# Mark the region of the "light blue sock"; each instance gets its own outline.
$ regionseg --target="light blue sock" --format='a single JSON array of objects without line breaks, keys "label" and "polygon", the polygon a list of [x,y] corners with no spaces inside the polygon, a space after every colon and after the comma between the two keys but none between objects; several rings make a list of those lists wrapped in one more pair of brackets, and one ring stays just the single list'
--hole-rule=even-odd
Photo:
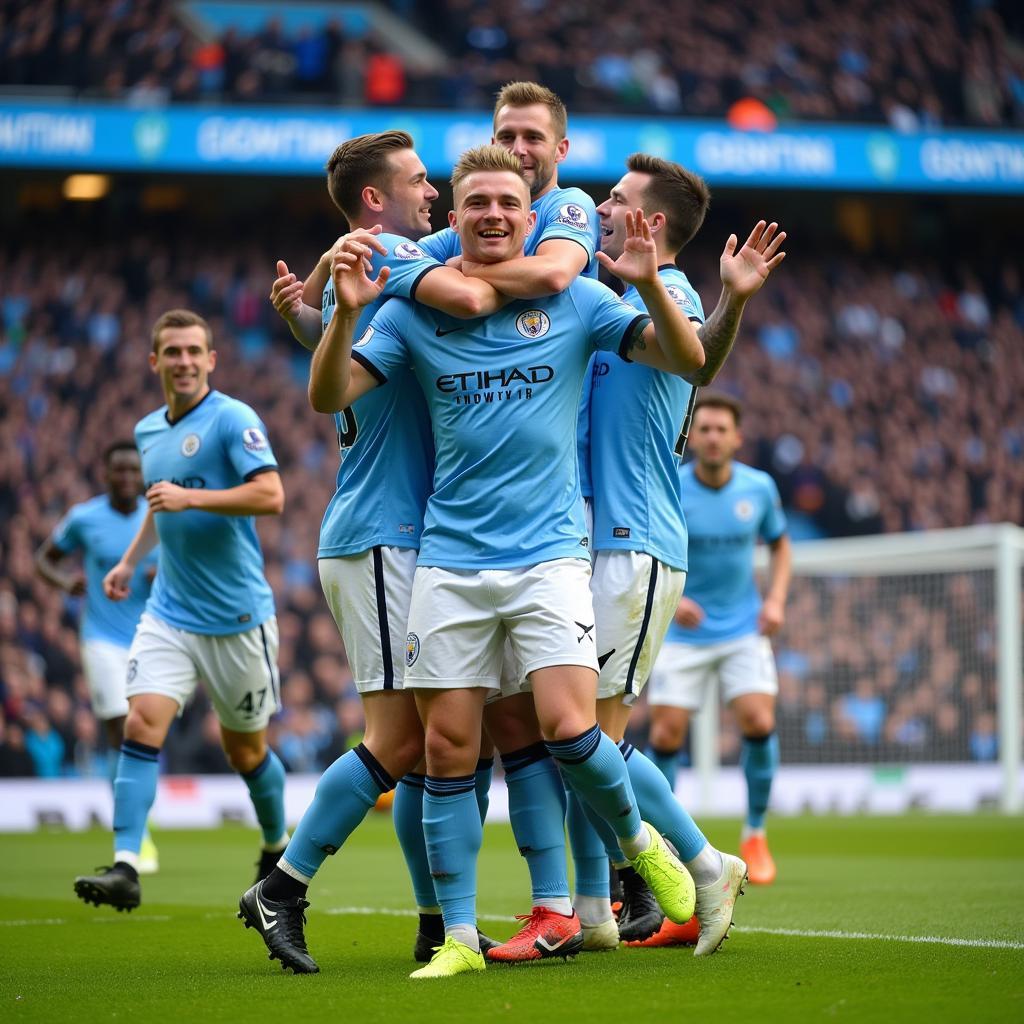
[{"label": "light blue sock", "polygon": [[335,761],[325,772],[318,783],[313,801],[303,815],[281,859],[309,880],[314,876],[328,855],[336,853],[374,805],[380,795],[394,787],[394,783],[369,751],[361,744]]},{"label": "light blue sock", "polygon": [[489,806],[489,793],[492,781],[494,758],[481,758],[478,762],[475,774],[475,787],[481,822],[485,822]]},{"label": "light blue sock", "polygon": [[610,899],[609,872],[609,859],[604,842],[590,821],[582,804],[574,792],[567,791],[567,811],[566,820],[574,864],[575,895]]},{"label": "light blue sock", "polygon": [[285,770],[283,764],[274,752],[268,748],[266,757],[257,768],[241,776],[248,788],[265,844],[278,844],[286,834],[284,800]]},{"label": "light blue sock", "polygon": [[584,803],[609,825],[620,840],[633,840],[641,833],[641,819],[622,754],[614,742],[595,725],[586,732],[569,740],[548,742],[547,747],[558,763],[563,776]]},{"label": "light blue sock", "polygon": [[763,828],[765,815],[768,807],[772,783],[780,758],[778,735],[774,731],[766,736],[753,738],[744,736],[742,744],[740,762],[747,782],[748,794],[748,810],[746,822],[750,828]]},{"label": "light blue sock", "polygon": [[680,750],[670,751],[659,751],[649,745],[645,752],[645,756],[662,772],[668,782],[671,789],[675,789],[676,778],[680,761]]},{"label": "light blue sock", "polygon": [[429,866],[423,828],[423,802],[425,779],[424,775],[408,774],[401,779],[396,789],[392,810],[394,828],[411,878],[414,897],[417,907],[426,909],[439,907]]},{"label": "light blue sock", "polygon": [[566,806],[565,789],[557,768],[542,742],[501,757],[505,772],[511,824],[520,852],[526,860],[530,876],[533,905],[557,898],[569,899],[569,889],[565,843],[565,822]]},{"label": "light blue sock", "polygon": [[643,819],[651,824],[673,844],[683,862],[693,860],[707,844],[707,840],[692,818],[676,799],[665,777],[653,762],[624,740],[620,745]]},{"label": "light blue sock", "polygon": [[130,740],[125,740],[122,745],[114,788],[114,814],[113,818],[115,854],[120,851],[139,854],[148,814],[156,797],[159,749]]},{"label": "light blue sock", "polygon": [[441,906],[446,930],[461,926],[476,927],[476,896],[477,858],[482,842],[482,830],[473,775],[454,778],[441,778],[427,775],[423,800],[423,828],[434,888]]},{"label": "light blue sock", "polygon": [[121,750],[114,750],[112,749],[107,751],[107,771],[112,790],[113,790],[117,777]]}]

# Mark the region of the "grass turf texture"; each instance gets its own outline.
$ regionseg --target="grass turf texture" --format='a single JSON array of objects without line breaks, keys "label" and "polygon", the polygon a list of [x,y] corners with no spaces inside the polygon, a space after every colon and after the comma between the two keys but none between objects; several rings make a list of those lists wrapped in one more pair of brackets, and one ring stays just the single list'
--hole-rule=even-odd
[{"label": "grass turf texture", "polygon": [[[772,888],[750,887],[738,906],[737,927],[719,955],[697,961],[687,949],[617,951],[512,968],[492,966],[483,974],[437,982],[409,982],[416,918],[331,912],[343,908],[410,909],[409,886],[388,817],[372,814],[350,845],[329,861],[313,884],[307,938],[323,973],[297,978],[266,959],[263,944],[234,917],[238,896],[250,884],[257,843],[254,833],[235,827],[206,832],[159,832],[161,873],[143,880],[143,905],[130,915],[84,905],[72,896],[72,878],[110,860],[106,833],[0,835],[0,1020],[272,1020],[418,1021],[423,1022],[682,1020],[768,1024],[806,1020],[901,1021],[1024,1020],[1024,949],[956,946],[899,941],[769,934],[755,928],[1024,941],[1024,821],[992,817],[863,819],[807,818],[772,820],[771,837],[780,877]],[[513,933],[512,913],[528,911],[526,870],[505,826],[487,826],[480,881],[482,926],[497,938]],[[705,821],[710,839],[728,849],[736,843],[736,822]]]}]

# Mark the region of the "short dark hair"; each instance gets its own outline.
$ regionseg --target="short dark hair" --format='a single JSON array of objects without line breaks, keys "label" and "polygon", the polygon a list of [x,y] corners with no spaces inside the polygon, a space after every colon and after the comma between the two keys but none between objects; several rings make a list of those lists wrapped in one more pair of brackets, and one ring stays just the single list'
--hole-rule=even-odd
[{"label": "short dark hair", "polygon": [[631,171],[648,175],[650,179],[645,190],[645,213],[649,220],[653,212],[664,212],[666,219],[666,241],[671,250],[678,252],[693,238],[702,225],[710,204],[710,191],[703,178],[679,164],[645,153],[634,153],[627,160],[627,167]]},{"label": "short dark hair", "polygon": [[204,330],[208,349],[212,349],[212,331],[206,320],[198,314],[190,310],[180,308],[166,311],[155,322],[152,329],[152,345],[154,354],[159,352],[160,335],[165,329],[198,326]]},{"label": "short dark hair", "polygon": [[392,130],[384,132],[361,135],[343,142],[334,150],[326,166],[328,176],[327,187],[332,200],[350,224],[359,217],[362,210],[362,189],[368,185],[383,188],[392,171],[388,161],[391,154],[402,149],[413,149],[414,143],[411,135],[403,131]]},{"label": "short dark hair", "polygon": [[130,451],[138,455],[138,450],[134,441],[126,439],[121,439],[108,445],[104,452],[103,458],[105,466],[109,466],[113,455],[118,452],[123,451]]},{"label": "short dark hair", "polygon": [[694,408],[694,417],[702,407],[724,409],[730,412],[733,416],[736,426],[740,426],[742,419],[742,405],[736,398],[725,393],[701,390],[698,394]]}]

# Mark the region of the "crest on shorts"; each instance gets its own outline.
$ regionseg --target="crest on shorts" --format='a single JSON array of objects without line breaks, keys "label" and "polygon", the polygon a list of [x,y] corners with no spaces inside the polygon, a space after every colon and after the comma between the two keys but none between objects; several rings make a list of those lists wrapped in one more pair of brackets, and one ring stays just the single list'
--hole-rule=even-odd
[{"label": "crest on shorts", "polygon": [[748,521],[754,516],[754,505],[749,499],[739,499],[734,506],[734,513],[739,520],[744,521]]},{"label": "crest on shorts", "polygon": [[406,663],[407,667],[411,667],[417,661],[420,651],[420,640],[416,633],[408,633],[406,644]]},{"label": "crest on shorts", "polygon": [[551,324],[550,319],[544,311],[537,309],[530,309],[519,315],[516,320],[516,328],[520,335],[529,339],[534,339],[542,337],[548,333]]},{"label": "crest on shorts", "polygon": [[194,456],[199,450],[201,446],[201,439],[198,434],[190,433],[183,439],[180,450],[182,455],[189,458]]}]

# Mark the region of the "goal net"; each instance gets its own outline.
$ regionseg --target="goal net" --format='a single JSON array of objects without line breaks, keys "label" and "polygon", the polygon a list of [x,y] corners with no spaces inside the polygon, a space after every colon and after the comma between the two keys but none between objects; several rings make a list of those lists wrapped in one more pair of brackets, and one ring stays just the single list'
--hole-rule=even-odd
[{"label": "goal net", "polygon": [[[794,544],[794,571],[785,627],[773,641],[779,674],[777,724],[784,767],[825,766],[946,766],[941,779],[955,779],[949,767],[987,765],[1002,807],[1010,811],[1021,807],[1021,575],[1024,529],[1003,525]],[[692,745],[698,780],[707,795],[713,791],[709,774],[737,761],[739,737],[726,709],[705,708],[695,719]],[[759,551],[759,565],[764,569],[767,551]]]}]

